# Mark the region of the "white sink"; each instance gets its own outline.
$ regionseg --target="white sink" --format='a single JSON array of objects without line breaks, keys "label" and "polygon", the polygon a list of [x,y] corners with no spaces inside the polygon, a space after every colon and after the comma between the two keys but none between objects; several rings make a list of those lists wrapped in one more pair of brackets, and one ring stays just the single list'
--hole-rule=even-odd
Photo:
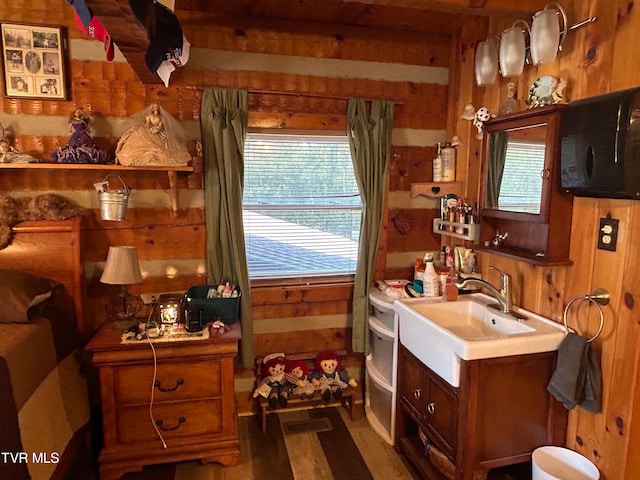
[{"label": "white sink", "polygon": [[399,316],[400,342],[427,366],[454,387],[459,386],[460,361],[544,352],[556,350],[564,337],[565,331],[562,325],[539,315],[522,309],[515,309],[521,314],[527,317],[523,322],[488,306],[496,301],[492,297],[482,294],[462,295],[457,301],[449,302],[438,299],[421,298],[396,300],[393,307]]}]

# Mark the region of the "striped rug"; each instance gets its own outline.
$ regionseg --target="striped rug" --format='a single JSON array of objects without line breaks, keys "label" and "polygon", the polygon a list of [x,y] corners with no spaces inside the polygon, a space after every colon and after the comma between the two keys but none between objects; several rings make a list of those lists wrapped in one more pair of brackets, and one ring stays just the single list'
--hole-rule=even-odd
[{"label": "striped rug", "polygon": [[288,411],[268,415],[266,433],[262,433],[257,417],[240,417],[238,426],[241,440],[241,462],[239,466],[225,467],[215,464],[200,465],[197,461],[146,467],[141,473],[128,473],[121,480],[333,480],[359,480],[388,479],[407,480],[413,478],[394,450],[372,431],[364,417],[352,422],[339,408],[325,408],[314,410]]}]

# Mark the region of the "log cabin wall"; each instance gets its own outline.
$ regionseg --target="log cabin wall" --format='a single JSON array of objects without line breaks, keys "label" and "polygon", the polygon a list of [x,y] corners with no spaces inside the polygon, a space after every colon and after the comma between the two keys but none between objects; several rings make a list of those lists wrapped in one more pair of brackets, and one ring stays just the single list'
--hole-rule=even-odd
[{"label": "log cabin wall", "polygon": [[[640,279],[637,266],[637,258],[640,251],[640,203],[636,201],[574,197],[571,231],[570,256],[574,263],[571,267],[540,268],[489,254],[481,255],[481,265],[486,278],[495,283],[498,279],[486,268],[492,264],[514,275],[516,290],[514,301],[519,305],[561,321],[564,307],[573,297],[589,293],[601,286],[611,293],[611,302],[605,309],[605,330],[593,344],[600,357],[604,385],[603,412],[594,416],[578,407],[570,412],[567,446],[579,452],[594,462],[600,470],[602,479],[615,480],[638,478],[640,459],[636,453],[640,443],[639,420],[640,397],[638,387],[639,323],[636,303],[640,294]],[[597,16],[597,22],[568,34],[562,51],[554,63],[538,67],[526,66],[523,74],[515,80],[521,108],[525,108],[524,100],[533,81],[544,74],[568,79],[566,97],[570,101],[634,87],[640,84],[640,68],[635,47],[640,37],[640,12],[634,2],[616,2],[571,0],[563,2],[571,25],[590,16]],[[620,220],[617,248],[614,252],[596,249],[599,219],[608,215]],[[483,95],[481,104],[493,111],[498,110],[500,100],[505,99],[507,79],[501,79],[495,86],[481,88],[474,85],[472,91]],[[571,309],[570,318],[579,322],[581,332],[596,332],[599,318],[594,310],[583,307]],[[488,33],[498,35],[514,21],[515,17],[504,18],[492,17]],[[471,159],[479,155],[480,142],[476,142],[468,147]]]},{"label": "log cabin wall", "polygon": [[[458,50],[460,35],[474,37],[486,22],[460,22],[464,14],[450,21],[445,13],[411,19],[402,30],[386,30],[375,26],[386,13],[384,8],[372,7],[368,12],[370,25],[359,27],[325,24],[303,24],[272,19],[259,20],[230,15],[211,15],[206,18],[193,12],[176,12],[192,46],[189,63],[172,75],[170,87],[142,84],[118,50],[114,62],[105,61],[102,43],[84,36],[75,25],[72,8],[64,1],[20,2],[1,0],[0,21],[9,22],[61,25],[67,28],[70,93],[68,102],[2,98],[0,120],[18,149],[48,162],[51,151],[66,143],[69,112],[78,104],[93,116],[93,137],[104,150],[113,151],[128,117],[156,100],[184,125],[190,139],[190,149],[199,137],[199,113],[202,88],[215,85],[249,90],[250,128],[345,131],[346,98],[355,96],[396,101],[387,217],[375,278],[410,278],[414,258],[440,246],[440,239],[430,233],[430,221],[439,207],[434,199],[409,197],[410,182],[430,181],[435,144],[448,138],[459,109],[457,92],[460,58],[470,52]],[[0,192],[16,196],[31,196],[52,190],[91,210],[87,220],[84,259],[87,284],[87,311],[96,326],[105,321],[104,304],[118,289],[98,282],[109,245],[136,245],[145,281],[128,289],[149,299],[152,294],[185,291],[190,285],[206,283],[204,209],[201,175],[178,172],[178,215],[172,215],[168,176],[162,171],[115,171],[132,190],[125,222],[101,221],[94,185],[112,171],[80,170],[4,169],[0,175]],[[254,353],[260,356],[274,351],[299,352],[329,348],[350,350],[351,284],[346,283],[299,287],[253,287],[254,339]],[[253,373],[237,365],[236,388],[240,413],[252,411]],[[355,354],[348,363],[353,375],[362,380],[362,357]]]}]

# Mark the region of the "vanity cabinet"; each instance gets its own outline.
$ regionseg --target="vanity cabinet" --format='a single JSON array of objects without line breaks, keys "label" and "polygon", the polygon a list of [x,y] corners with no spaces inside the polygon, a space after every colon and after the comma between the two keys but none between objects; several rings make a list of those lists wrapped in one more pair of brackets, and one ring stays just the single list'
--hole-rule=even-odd
[{"label": "vanity cabinet", "polygon": [[[494,118],[485,124],[485,133],[479,202],[482,227],[478,249],[513,258],[537,265],[570,265],[569,246],[573,204],[572,197],[561,189],[560,178],[560,122],[565,105],[552,105],[527,110]],[[500,246],[483,246],[484,241],[493,239],[496,233],[509,233],[506,241]]]},{"label": "vanity cabinet", "polygon": [[425,479],[441,479],[440,473],[429,460],[421,436],[438,449],[455,467],[455,480],[468,480],[484,478],[490,469],[528,461],[534,448],[544,445],[565,445],[567,415],[564,407],[547,392],[546,386],[555,368],[556,352],[552,352],[468,361],[462,361],[460,387],[453,387],[428,368],[401,344],[399,348],[398,369],[398,402],[396,412],[396,447],[414,466]]}]

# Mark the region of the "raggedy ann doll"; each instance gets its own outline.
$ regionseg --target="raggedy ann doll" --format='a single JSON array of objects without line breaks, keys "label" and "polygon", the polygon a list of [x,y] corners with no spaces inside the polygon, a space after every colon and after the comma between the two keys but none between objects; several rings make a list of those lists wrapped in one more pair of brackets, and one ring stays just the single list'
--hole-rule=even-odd
[{"label": "raggedy ann doll", "polygon": [[294,375],[298,381],[298,383],[291,392],[299,398],[304,399],[308,398],[310,399],[314,397],[315,393],[315,388],[309,379],[309,369],[304,361],[291,361],[287,360],[286,362],[285,371]]},{"label": "raggedy ann doll", "polygon": [[311,375],[313,384],[318,387],[323,400],[329,401],[332,395],[337,399],[341,399],[343,389],[348,386],[357,387],[357,382],[352,378],[342,369],[340,357],[334,351],[322,351],[317,354],[315,362],[316,367],[316,371]]},{"label": "raggedy ann doll", "polygon": [[285,372],[285,361],[284,354],[280,353],[275,353],[264,357],[261,369],[262,380],[258,384],[253,394],[253,399],[260,395],[268,399],[269,405],[272,409],[276,408],[278,404],[283,408],[287,406],[289,393],[298,380],[293,374]]}]

